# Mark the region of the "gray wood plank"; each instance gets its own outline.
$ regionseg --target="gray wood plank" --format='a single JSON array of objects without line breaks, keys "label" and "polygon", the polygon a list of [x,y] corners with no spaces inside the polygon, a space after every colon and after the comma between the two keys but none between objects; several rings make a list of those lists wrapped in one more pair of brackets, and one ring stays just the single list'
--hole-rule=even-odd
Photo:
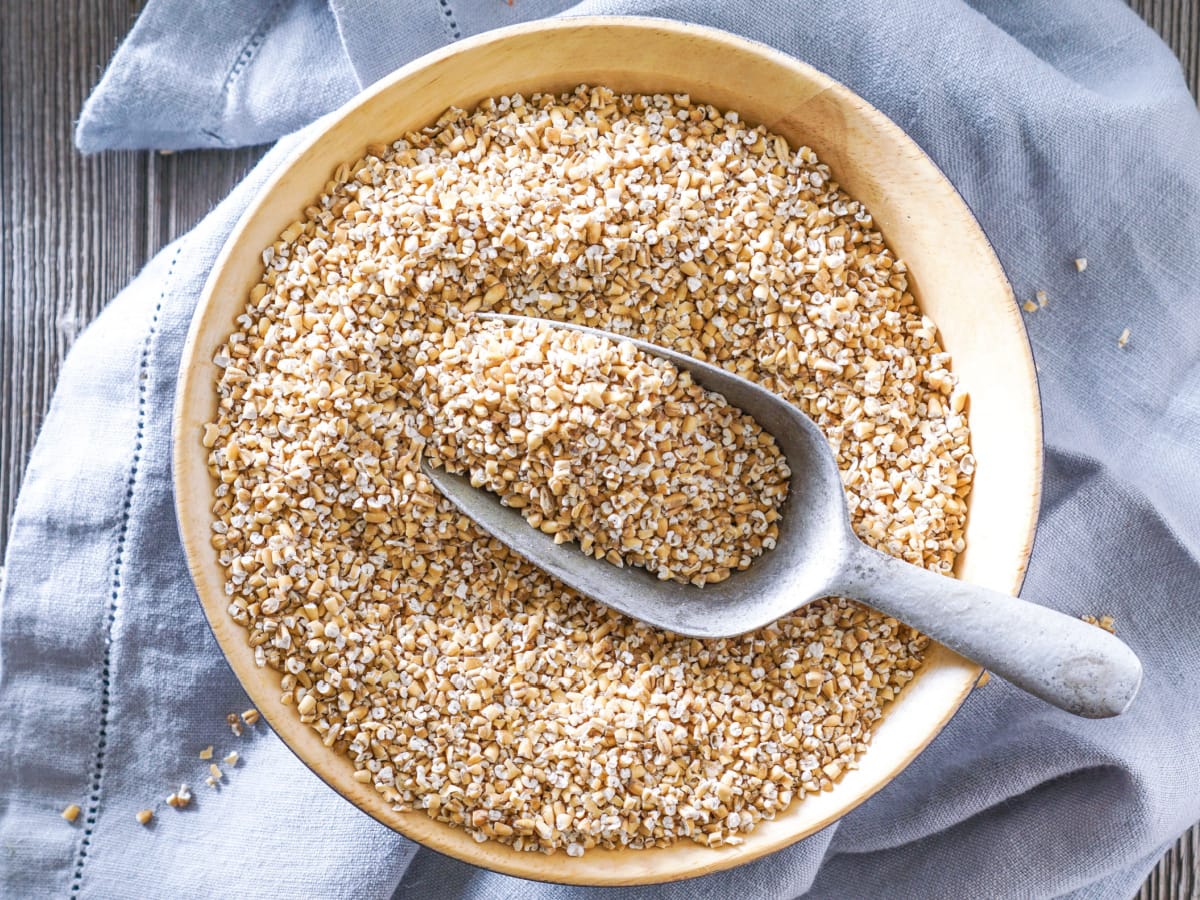
[{"label": "gray wood plank", "polygon": [[1159,862],[1137,894],[1136,900],[1200,900],[1200,824],[1184,834]]},{"label": "gray wood plank", "polygon": [[74,117],[136,14],[138,4],[123,0],[43,0],[37,3],[0,4],[0,111],[0,276],[0,506],[0,554],[6,542],[18,487],[61,364],[74,338],[160,247],[184,232],[228,192],[261,154],[261,148],[162,155],[153,153],[107,153],[85,158],[71,146]]},{"label": "gray wood plank", "polygon": [[[32,3],[0,3],[0,343],[0,551],[2,555],[19,484],[62,361],[75,336],[159,248],[189,228],[229,190],[261,153],[261,149],[186,153],[167,156],[150,153],[112,153],[85,158],[72,148],[73,118],[142,4],[137,0],[40,0]],[[1200,95],[1200,0],[1127,0],[1179,55],[1193,94]],[[1200,826],[1189,831],[1164,857],[1138,894],[1138,900],[1200,900]]]},{"label": "gray wood plank", "polygon": [[74,334],[131,275],[147,254],[143,204],[139,192],[144,180],[144,166],[135,154],[115,154],[84,160],[70,146],[72,119],[101,66],[131,21],[129,3],[47,3],[3,4],[0,22],[0,157],[4,181],[0,204],[3,232],[3,349],[0,364],[0,502],[0,545],[5,538],[17,487],[39,423],[48,404],[57,371]]}]

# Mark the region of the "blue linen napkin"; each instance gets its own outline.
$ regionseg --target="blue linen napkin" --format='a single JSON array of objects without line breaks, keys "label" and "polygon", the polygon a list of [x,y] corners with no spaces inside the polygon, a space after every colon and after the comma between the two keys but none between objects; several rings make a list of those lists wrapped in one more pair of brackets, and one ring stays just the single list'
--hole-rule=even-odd
[{"label": "blue linen napkin", "polygon": [[[161,252],[79,340],[69,356],[17,503],[0,609],[0,896],[581,898],[1128,897],[1174,837],[1200,816],[1200,306],[1194,271],[1200,249],[1200,118],[1171,53],[1119,0],[1018,0],[719,4],[680,0],[592,0],[566,12],[658,15],[718,26],[774,45],[843,81],[898,122],[941,166],[978,215],[1022,301],[1046,290],[1048,305],[1027,315],[1043,392],[1047,453],[1042,522],[1024,592],[1073,614],[1108,613],[1147,666],[1143,693],[1125,717],[1102,722],[1073,719],[996,680],[975,692],[939,738],[881,793],[843,820],[792,848],[727,873],[651,889],[588,889],[536,884],[485,872],[421,849],[362,815],[317,780],[260,724],[235,738],[224,717],[249,705],[207,630],[184,566],[172,510],[169,453],[174,380],[189,316],[220,246],[252,196],[304,133],[283,138],[238,188],[192,232]],[[275,139],[312,121],[400,63],[465,35],[567,9],[550,0],[216,0],[151,0],[80,116],[77,140],[83,150],[232,146]],[[133,815],[184,782],[197,797],[186,811],[164,809],[147,829]],[[242,754],[219,789],[208,790],[198,749]],[[74,826],[58,817],[68,802],[84,807]]]}]

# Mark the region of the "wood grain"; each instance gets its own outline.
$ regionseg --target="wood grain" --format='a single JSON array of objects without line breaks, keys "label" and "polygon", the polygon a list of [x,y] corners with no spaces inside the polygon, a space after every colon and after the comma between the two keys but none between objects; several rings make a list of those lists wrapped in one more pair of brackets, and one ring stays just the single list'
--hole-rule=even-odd
[{"label": "wood grain", "polygon": [[136,14],[136,5],[124,0],[40,0],[36,3],[0,4],[0,233],[0,518],[0,551],[5,545],[17,490],[62,362],[74,338],[160,247],[186,230],[239,180],[261,151],[206,152],[164,156],[152,153],[108,153],[85,158],[72,145],[73,122],[86,96]]},{"label": "wood grain", "polygon": [[1139,891],[1135,900],[1200,900],[1200,825],[1196,825],[1184,834],[1159,862]]},{"label": "wood grain", "polygon": [[[6,544],[16,493],[62,361],[74,337],[161,246],[185,231],[225,194],[261,153],[261,149],[189,153],[166,157],[150,153],[113,153],[85,158],[72,148],[73,118],[141,6],[139,0],[40,0],[0,4],[0,554]],[[1200,0],[1128,0],[1180,56],[1193,95],[1200,93]],[[1200,900],[1200,829],[1193,829],[1165,856],[1139,893],[1138,900]]]}]

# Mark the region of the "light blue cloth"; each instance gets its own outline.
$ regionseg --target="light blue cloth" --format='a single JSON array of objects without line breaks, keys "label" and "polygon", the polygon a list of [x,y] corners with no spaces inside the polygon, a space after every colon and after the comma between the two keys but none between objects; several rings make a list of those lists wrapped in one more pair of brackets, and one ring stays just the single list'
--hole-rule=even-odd
[{"label": "light blue cloth", "polygon": [[[1200,816],[1200,306],[1195,270],[1200,256],[1200,119],[1170,52],[1119,0],[842,2],[724,4],[691,0],[596,0],[574,11],[653,14],[716,25],[773,44],[846,83],[902,125],[947,173],[979,217],[1022,300],[1044,288],[1050,305],[1026,317],[1041,376],[1048,450],[1044,510],[1025,593],[1074,614],[1111,613],[1146,665],[1146,685],[1131,711],[1116,721],[1081,721],[1049,708],[997,680],[974,694],[940,737],[884,791],[842,821],[788,850],[725,874],[654,889],[603,891],[528,883],[484,872],[418,848],[354,810],[308,772],[263,725],[235,740],[223,718],[248,704],[207,630],[185,570],[172,512],[169,453],[171,402],[182,341],[203,280],[234,221],[298,137],[285,138],[200,226],[158,256],[73,347],[27,474],[8,548],[0,628],[0,896],[254,897],[571,898],[937,898],[1128,898],[1169,842]],[[463,35],[561,10],[549,0],[289,0],[151,0],[82,113],[77,137],[81,148],[230,146],[269,140],[304,125],[397,65]],[[205,788],[197,750],[209,744],[244,755],[219,793]],[[136,825],[133,814],[185,781],[198,785],[192,809],[162,811],[151,829]],[[71,801],[85,808],[74,827],[57,815]]]}]

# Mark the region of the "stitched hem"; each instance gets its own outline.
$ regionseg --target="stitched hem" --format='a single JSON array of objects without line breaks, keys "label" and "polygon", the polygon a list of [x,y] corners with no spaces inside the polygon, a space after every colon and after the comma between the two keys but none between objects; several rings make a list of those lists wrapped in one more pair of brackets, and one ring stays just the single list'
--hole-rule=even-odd
[{"label": "stitched hem", "polygon": [[108,737],[107,730],[110,707],[110,670],[114,628],[120,605],[119,597],[126,558],[126,542],[143,447],[148,372],[151,352],[166,291],[182,249],[182,243],[172,259],[165,277],[163,287],[155,307],[139,360],[136,426],[136,441],[126,488],[121,524],[118,532],[110,598],[106,621],[104,650],[101,673],[100,724],[92,769],[91,787],[87,802],[83,833],[77,853],[70,889],[70,896],[78,897],[93,832],[98,818]]},{"label": "stitched hem", "polygon": [[455,19],[453,11],[448,0],[437,0],[445,19],[445,23],[447,30],[453,42],[461,39],[462,35]]},{"label": "stitched hem", "polygon": [[[252,60],[263,43],[268,32],[275,23],[287,0],[277,0],[271,4],[255,29],[250,35],[226,76],[217,97],[216,114],[215,118],[219,121],[229,93],[233,86]],[[201,127],[198,133],[222,147],[228,146],[228,142],[221,135],[217,129]]]}]

